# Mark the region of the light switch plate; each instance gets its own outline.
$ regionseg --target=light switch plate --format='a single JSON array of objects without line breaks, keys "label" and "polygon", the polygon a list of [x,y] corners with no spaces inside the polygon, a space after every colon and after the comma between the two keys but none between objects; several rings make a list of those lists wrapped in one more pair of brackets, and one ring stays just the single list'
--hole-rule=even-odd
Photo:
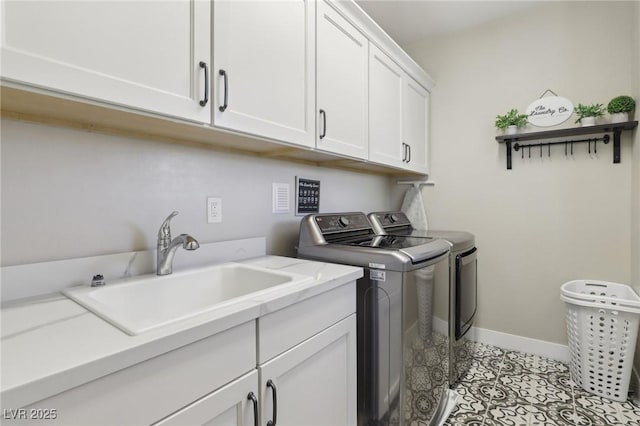
[{"label": "light switch plate", "polygon": [[218,223],[222,222],[222,199],[217,197],[208,197],[207,200],[207,223]]}]

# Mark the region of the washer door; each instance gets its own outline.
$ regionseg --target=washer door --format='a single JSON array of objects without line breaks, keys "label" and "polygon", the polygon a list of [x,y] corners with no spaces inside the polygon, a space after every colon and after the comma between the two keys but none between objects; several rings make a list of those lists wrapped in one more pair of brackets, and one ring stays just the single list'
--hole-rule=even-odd
[{"label": "washer door", "polygon": [[358,425],[363,426],[389,424],[389,419],[395,411],[399,416],[399,396],[402,371],[402,325],[401,272],[370,269],[365,269],[365,276],[357,281],[358,359]]}]

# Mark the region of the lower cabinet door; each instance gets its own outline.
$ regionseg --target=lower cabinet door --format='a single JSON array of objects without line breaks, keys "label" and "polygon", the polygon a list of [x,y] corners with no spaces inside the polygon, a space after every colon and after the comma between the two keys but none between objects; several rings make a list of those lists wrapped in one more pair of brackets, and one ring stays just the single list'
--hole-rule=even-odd
[{"label": "lower cabinet door", "polygon": [[259,366],[260,376],[260,400],[262,408],[262,426],[271,421],[279,426],[321,425],[325,426],[334,425],[338,426],[353,425],[357,424],[356,403],[356,318],[353,314],[280,355]]},{"label": "lower cabinet door", "polygon": [[194,425],[221,426],[254,426],[258,417],[258,372],[254,370],[225,386],[207,395],[155,424],[165,426],[173,425],[180,426]]}]

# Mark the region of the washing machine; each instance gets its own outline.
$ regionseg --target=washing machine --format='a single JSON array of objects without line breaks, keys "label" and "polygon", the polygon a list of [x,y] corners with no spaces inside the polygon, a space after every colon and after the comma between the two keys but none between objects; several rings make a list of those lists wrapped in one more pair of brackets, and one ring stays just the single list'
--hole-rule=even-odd
[{"label": "washing machine", "polygon": [[423,238],[427,241],[434,239],[444,239],[450,244],[449,301],[449,335],[451,364],[449,381],[451,388],[464,376],[470,367],[474,351],[474,339],[472,326],[477,310],[477,249],[475,245],[475,238],[473,234],[461,231],[423,231],[414,229],[410,221],[404,213],[400,211],[378,212],[370,213],[368,217],[376,233],[383,235],[404,236],[414,238]]},{"label": "washing machine", "polygon": [[357,376],[358,426],[423,424],[428,425],[440,425],[448,415],[455,397],[448,384],[450,356],[447,332],[439,332],[430,319],[446,324],[448,320],[447,300],[449,289],[438,276],[448,276],[450,244],[443,240],[376,234],[364,213],[317,214],[305,216],[301,222],[297,251],[298,257],[308,259],[359,266],[364,269],[364,276],[357,281]]}]

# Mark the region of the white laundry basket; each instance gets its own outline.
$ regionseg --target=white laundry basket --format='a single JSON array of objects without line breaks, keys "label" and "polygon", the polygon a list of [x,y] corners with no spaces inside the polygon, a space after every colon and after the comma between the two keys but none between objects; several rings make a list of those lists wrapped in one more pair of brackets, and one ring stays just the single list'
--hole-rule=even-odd
[{"label": "white laundry basket", "polygon": [[561,285],[561,300],[566,302],[567,311],[566,316],[569,348],[571,353],[570,368],[573,381],[589,392],[616,401],[626,401],[632,368],[636,341],[640,319],[640,297],[627,285],[595,280],[574,280]]}]

